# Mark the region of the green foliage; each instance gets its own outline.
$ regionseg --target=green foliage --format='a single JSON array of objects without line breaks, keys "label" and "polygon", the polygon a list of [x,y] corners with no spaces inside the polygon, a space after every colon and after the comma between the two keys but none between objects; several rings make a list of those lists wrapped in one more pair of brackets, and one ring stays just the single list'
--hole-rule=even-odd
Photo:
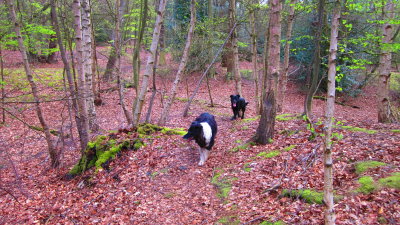
[{"label": "green foliage", "polygon": [[400,173],[398,172],[396,173],[395,173],[391,176],[385,178],[379,179],[379,183],[383,186],[385,187],[394,188],[398,190],[400,190]]},{"label": "green foliage", "polygon": [[369,176],[366,176],[359,178],[358,182],[362,185],[355,191],[360,192],[365,194],[369,194],[371,193],[377,189],[377,187],[374,182],[373,178]]},{"label": "green foliage", "polygon": [[355,165],[355,169],[357,174],[361,174],[368,170],[369,169],[375,168],[383,166],[387,165],[386,164],[386,163],[375,161],[365,161],[361,162],[357,162]]},{"label": "green foliage", "polygon": [[354,132],[361,132],[370,134],[374,134],[378,132],[375,130],[369,130],[365,128],[362,128],[350,126],[341,126],[342,129],[344,129]]},{"label": "green foliage", "polygon": [[254,142],[247,142],[249,143],[245,143],[243,144],[235,147],[230,151],[235,152],[237,152],[241,150],[245,150],[251,147],[252,146],[256,145],[255,144]]},{"label": "green foliage", "polygon": [[259,224],[260,225],[284,225],[286,224],[282,221],[271,222],[267,221],[264,221]]},{"label": "green foliage", "polygon": [[275,119],[278,121],[285,121],[298,119],[298,116],[297,116],[293,114],[279,114],[281,115],[277,115]]}]

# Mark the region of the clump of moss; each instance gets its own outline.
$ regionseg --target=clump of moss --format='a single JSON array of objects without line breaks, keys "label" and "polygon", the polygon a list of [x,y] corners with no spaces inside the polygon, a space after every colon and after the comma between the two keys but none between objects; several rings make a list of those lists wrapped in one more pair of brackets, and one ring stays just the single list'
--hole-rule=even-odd
[{"label": "clump of moss", "polygon": [[267,221],[264,221],[259,224],[260,225],[284,225],[286,224],[282,221],[271,222]]},{"label": "clump of moss", "polygon": [[258,120],[260,117],[261,116],[257,116],[255,117],[247,118],[240,120],[240,123],[246,123]]},{"label": "clump of moss", "polygon": [[288,136],[290,136],[294,134],[300,132],[297,130],[282,130],[284,131],[280,131],[280,134]]},{"label": "clump of moss", "polygon": [[241,145],[235,147],[230,151],[233,152],[237,152],[241,150],[245,150],[251,147],[252,146],[256,145],[255,144],[254,142],[247,142],[249,143],[245,143]]},{"label": "clump of moss", "polygon": [[305,200],[307,203],[312,204],[314,203],[319,204],[323,204],[323,192],[319,192],[307,189],[294,190],[290,190],[284,189],[282,193],[283,198],[284,197],[299,198]]},{"label": "clump of moss", "polygon": [[344,129],[354,132],[361,132],[369,134],[374,134],[378,132],[375,130],[369,130],[365,128],[356,127],[350,126],[341,126],[342,129]]},{"label": "clump of moss", "polygon": [[298,116],[297,116],[293,114],[279,114],[281,115],[277,115],[275,119],[278,121],[285,121],[298,119]]},{"label": "clump of moss", "polygon": [[266,152],[262,152],[256,155],[259,157],[270,158],[277,156],[281,154],[281,152],[277,150],[273,150],[275,151]]},{"label": "clump of moss", "polygon": [[359,174],[363,173],[369,169],[376,168],[381,166],[385,166],[387,164],[382,162],[376,161],[362,161],[364,162],[359,162],[355,164],[355,169],[357,174]]},{"label": "clump of moss", "polygon": [[237,180],[237,178],[233,177],[225,177],[221,178],[222,174],[224,171],[221,169],[219,169],[217,168],[214,175],[211,180],[211,184],[213,184],[218,189],[217,196],[218,197],[226,202],[226,198],[227,199],[232,188],[232,181]]},{"label": "clump of moss", "polygon": [[385,178],[379,179],[379,183],[383,186],[391,188],[394,188],[400,190],[400,172],[396,172],[398,173],[391,174],[393,175]]},{"label": "clump of moss", "polygon": [[369,176],[366,176],[359,178],[358,182],[362,185],[355,191],[360,192],[365,194],[369,194],[371,193],[377,189],[377,187],[374,182],[373,178]]},{"label": "clump of moss", "polygon": [[237,219],[237,216],[225,216],[221,218],[217,221],[217,224],[222,224],[237,225],[241,223],[240,220]]},{"label": "clump of moss", "polygon": [[172,129],[174,128],[163,127],[153,124],[147,123],[143,123],[138,126],[137,131],[139,135],[139,137],[151,137],[148,135],[151,135],[157,132],[160,132],[167,135],[185,135],[187,132],[183,129],[185,128],[178,128]]},{"label": "clump of moss", "polygon": [[286,147],[282,150],[288,152],[289,151],[296,147],[296,145],[290,145]]},{"label": "clump of moss", "polygon": [[244,171],[246,172],[250,172],[252,169],[252,167],[250,167],[250,163],[246,163],[243,168]]},{"label": "clump of moss", "polygon": [[396,133],[400,133],[400,130],[394,129],[392,129],[391,132]]}]

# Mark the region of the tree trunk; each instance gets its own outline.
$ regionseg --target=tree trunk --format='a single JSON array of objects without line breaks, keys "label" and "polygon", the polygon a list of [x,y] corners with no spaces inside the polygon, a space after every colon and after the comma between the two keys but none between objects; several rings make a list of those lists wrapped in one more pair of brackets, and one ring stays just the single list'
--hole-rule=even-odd
[{"label": "tree trunk", "polygon": [[51,165],[53,168],[58,167],[59,163],[59,155],[56,148],[53,143],[52,136],[51,138],[50,130],[44,117],[42,111],[40,104],[40,99],[38,93],[36,84],[33,78],[31,69],[28,60],[26,49],[24,45],[22,36],[20,30],[20,24],[17,20],[14,5],[14,0],[9,0],[10,13],[12,21],[13,22],[21,54],[23,58],[24,68],[26,73],[27,79],[31,87],[32,93],[35,103],[36,112],[40,123],[44,132],[46,141],[48,146],[49,156],[50,154]]},{"label": "tree trunk", "polygon": [[2,124],[5,124],[6,120],[5,115],[5,109],[4,111],[5,103],[5,89],[3,83],[5,82],[4,77],[4,64],[2,52],[2,48],[0,44],[0,70],[1,78],[0,82],[1,86],[1,90],[2,96],[1,94],[2,110]]},{"label": "tree trunk", "polygon": [[177,89],[179,84],[186,65],[189,54],[190,48],[192,41],[195,26],[196,18],[196,10],[195,6],[196,2],[195,0],[191,0],[191,18],[190,25],[187,37],[186,45],[185,46],[180,64],[172,87],[170,92],[168,96],[169,96],[161,114],[161,116],[158,122],[158,125],[165,125],[168,117],[171,106],[174,102],[177,91]]},{"label": "tree trunk", "polygon": [[78,102],[73,75],[72,75],[69,62],[67,56],[62,40],[61,33],[59,26],[57,15],[55,0],[50,0],[51,7],[52,21],[54,26],[61,55],[65,70],[68,83],[69,93],[71,97],[72,107],[74,112],[76,125],[77,125],[77,129],[80,137],[81,149],[85,149],[88,141],[88,130],[85,130],[82,124],[81,117],[79,113],[80,111],[78,108]]},{"label": "tree trunk", "polygon": [[115,43],[111,47],[110,52],[106,66],[105,73],[104,71],[103,78],[107,81],[112,81],[114,78],[116,62],[117,61],[116,57]]},{"label": "tree trunk", "polygon": [[92,66],[93,62],[92,51],[92,45],[91,47],[92,39],[92,33],[90,15],[90,4],[89,0],[81,0],[82,6],[82,15],[81,17],[82,21],[81,26],[82,24],[82,44],[83,50],[82,57],[84,70],[85,82],[85,99],[87,107],[88,113],[88,117],[89,127],[91,131],[98,131],[98,125],[96,119],[96,111],[94,103],[93,81]]},{"label": "tree trunk", "polygon": [[167,0],[160,0],[159,8],[157,14],[157,16],[153,33],[152,44],[151,42],[150,50],[151,54],[148,56],[147,63],[145,71],[143,75],[143,79],[140,90],[139,94],[136,98],[134,106],[133,119],[133,126],[137,126],[139,122],[143,105],[144,105],[145,98],[148,86],[149,78],[150,77],[152,73],[156,50],[158,46],[161,26],[163,19],[166,4]]},{"label": "tree trunk", "polygon": [[279,89],[277,97],[277,112],[282,112],[284,103],[285,101],[285,95],[288,77],[289,64],[290,54],[290,48],[292,32],[294,17],[294,10],[297,0],[292,0],[290,1],[289,10],[289,14],[287,24],[286,39],[286,43],[284,51],[284,61],[282,71],[281,79],[279,79]]},{"label": "tree trunk", "polygon": [[83,60],[82,61],[83,53],[82,35],[81,14],[81,7],[80,0],[74,0],[73,3],[74,23],[76,46],[76,51],[75,58],[76,56],[77,76],[77,91],[78,105],[79,113],[82,127],[82,135],[88,135],[86,136],[81,136],[81,146],[84,146],[81,148],[82,154],[89,140],[89,124],[88,115],[85,97],[86,97],[85,93],[85,80]]},{"label": "tree trunk", "polygon": [[266,94],[263,99],[262,109],[260,121],[256,133],[255,138],[255,142],[259,144],[265,144],[269,142],[269,140],[273,138],[274,129],[276,112],[276,105],[275,94],[277,91],[277,82],[279,77],[280,71],[280,50],[281,28],[281,16],[282,4],[280,0],[272,0],[269,2],[270,6],[270,14],[268,32],[269,35],[268,40],[268,50],[265,65],[267,65],[267,68],[265,68],[264,79],[265,83],[264,83],[268,90]]},{"label": "tree trunk", "polygon": [[120,32],[121,27],[121,23],[123,15],[123,8],[120,0],[116,0],[115,6],[116,10],[115,32],[115,40],[114,44],[116,53],[116,73],[118,89],[119,99],[120,104],[128,124],[131,125],[132,123],[132,119],[130,114],[126,107],[124,100],[124,88],[122,84],[121,83],[121,53],[122,45],[121,30]]},{"label": "tree trunk", "polygon": [[154,100],[157,92],[156,83],[156,71],[158,62],[157,58],[158,59],[162,56],[159,56],[159,48],[162,48],[159,46],[156,51],[154,64],[153,66],[152,83],[152,94],[150,98],[148,109],[145,120],[145,123],[149,123],[151,121],[151,117],[152,109],[154,104]]},{"label": "tree trunk", "polygon": [[330,42],[329,54],[328,67],[328,83],[327,100],[325,114],[324,141],[324,200],[326,208],[325,209],[325,224],[331,225],[335,224],[335,217],[333,195],[333,171],[332,148],[332,140],[331,140],[334,115],[335,97],[335,84],[337,52],[338,41],[339,23],[341,7],[340,0],[336,0],[334,9],[334,13],[332,17],[331,33]]},{"label": "tree trunk", "polygon": [[[235,81],[235,85],[236,93],[242,96],[241,79],[241,75],[239,69],[239,63],[237,34],[237,33],[235,28],[232,35],[232,49],[233,63],[232,74]],[[236,22],[236,0],[230,0],[230,27],[234,27],[233,26]]]},{"label": "tree trunk", "polygon": [[[261,101],[260,95],[259,84],[259,78],[257,64],[257,44],[256,23],[256,9],[253,5],[250,9],[249,17],[251,30],[251,35],[250,33],[251,39],[251,44],[252,60],[252,64],[253,76],[255,83],[255,89],[256,105],[256,109],[260,109]],[[253,0],[252,4],[257,4],[259,0]]]},{"label": "tree trunk", "polygon": [[[48,48],[51,49],[57,48],[56,35],[51,35],[50,38],[49,44]],[[56,57],[56,55],[54,51],[52,54],[51,52],[51,54],[47,56],[46,62],[49,63],[55,63],[57,62]]]},{"label": "tree trunk", "polygon": [[315,48],[313,66],[311,80],[311,84],[307,93],[304,106],[305,106],[304,110],[304,114],[309,118],[312,113],[312,102],[313,96],[316,90],[318,82],[320,69],[321,59],[321,49],[320,51],[321,46],[321,42],[323,23],[323,19],[325,12],[325,0],[318,0],[318,13],[317,30],[315,36]]},{"label": "tree trunk", "polygon": [[136,92],[136,96],[138,96],[139,92],[139,84],[140,64],[140,54],[141,46],[142,42],[148,14],[148,0],[145,0],[141,1],[141,7],[140,20],[138,36],[134,46],[135,48],[133,54],[132,64],[133,68],[133,81]]},{"label": "tree trunk", "polygon": [[[389,88],[389,84],[391,73],[391,67],[392,55],[390,51],[386,46],[393,42],[393,24],[385,23],[382,27],[382,37],[383,35],[381,51],[379,61],[379,76],[377,94],[378,122],[383,123],[388,123],[392,122],[392,114],[390,106]],[[394,15],[394,4],[389,0],[384,10],[385,14],[384,19],[393,19]]]}]

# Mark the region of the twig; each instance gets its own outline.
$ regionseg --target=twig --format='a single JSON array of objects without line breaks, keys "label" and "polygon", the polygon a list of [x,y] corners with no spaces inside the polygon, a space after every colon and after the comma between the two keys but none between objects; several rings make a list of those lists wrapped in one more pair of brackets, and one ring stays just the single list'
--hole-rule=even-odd
[{"label": "twig", "polygon": [[0,189],[4,191],[8,194],[12,196],[16,201],[18,204],[22,205],[17,198],[18,197],[16,197],[8,190],[0,186]]}]

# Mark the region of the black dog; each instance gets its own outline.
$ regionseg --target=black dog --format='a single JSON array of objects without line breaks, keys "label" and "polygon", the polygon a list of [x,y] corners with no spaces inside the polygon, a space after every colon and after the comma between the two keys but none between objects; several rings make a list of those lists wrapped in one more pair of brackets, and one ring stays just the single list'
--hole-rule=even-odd
[{"label": "black dog", "polygon": [[246,102],[244,98],[240,97],[240,95],[230,95],[231,103],[231,107],[233,111],[234,114],[231,120],[235,120],[237,118],[235,117],[240,117],[240,116],[239,112],[242,111],[241,119],[244,119],[244,113],[246,109],[248,102]]},{"label": "black dog", "polygon": [[208,157],[209,152],[213,146],[215,137],[217,133],[217,124],[215,120],[214,116],[208,113],[202,113],[191,125],[189,129],[187,134],[182,137],[191,141],[193,138],[200,147],[199,151],[200,153],[200,160],[198,165],[203,166]]}]

